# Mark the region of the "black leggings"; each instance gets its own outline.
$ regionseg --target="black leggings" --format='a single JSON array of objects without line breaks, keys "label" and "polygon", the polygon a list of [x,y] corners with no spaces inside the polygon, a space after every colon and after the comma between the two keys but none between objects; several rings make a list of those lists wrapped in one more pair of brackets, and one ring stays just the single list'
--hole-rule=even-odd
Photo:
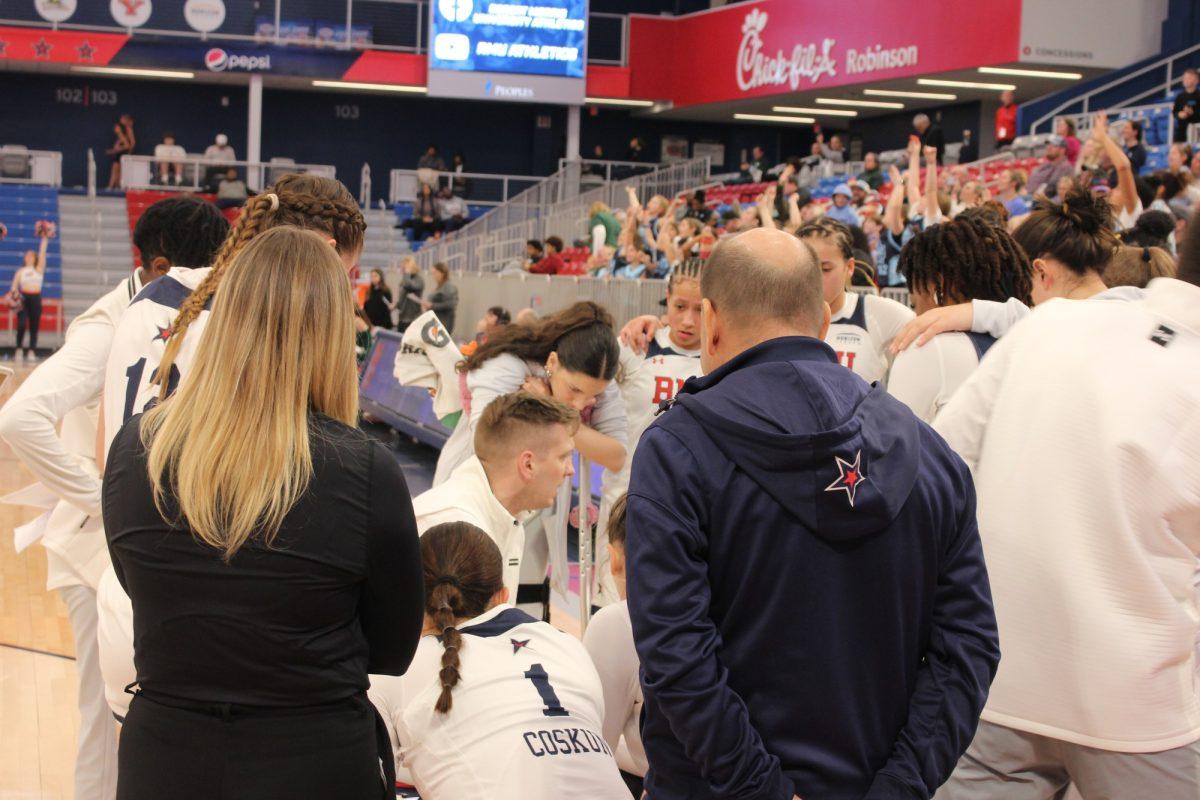
[{"label": "black leggings", "polygon": [[19,351],[23,346],[26,330],[29,329],[30,348],[36,350],[38,343],[38,334],[42,312],[42,299],[41,294],[26,294],[21,292],[22,306],[17,317],[17,330],[16,347]]},{"label": "black leggings", "polygon": [[152,701],[143,692],[133,698],[122,729],[118,765],[117,800],[297,800],[379,800],[394,797],[394,765],[386,732],[378,735],[375,709],[365,696],[312,708],[248,710],[244,707],[181,701],[156,696]]}]

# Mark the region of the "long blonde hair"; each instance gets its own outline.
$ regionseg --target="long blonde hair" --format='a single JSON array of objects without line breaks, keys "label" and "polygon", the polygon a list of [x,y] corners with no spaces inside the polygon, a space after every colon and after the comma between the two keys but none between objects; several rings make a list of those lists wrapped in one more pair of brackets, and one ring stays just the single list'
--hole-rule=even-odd
[{"label": "long blonde hair", "polygon": [[309,441],[310,414],[322,414],[349,425],[356,424],[358,407],[354,344],[354,305],[345,269],[335,252],[319,234],[284,225],[259,234],[235,256],[215,300],[210,320],[191,369],[175,393],[143,416],[140,438],[148,451],[148,466],[157,508],[168,519],[171,497],[180,517],[200,540],[218,549],[228,561],[249,538],[259,532],[269,545],[288,513],[306,489],[313,471]]},{"label": "long blonde hair", "polygon": [[[183,303],[175,320],[157,374],[169,375],[191,322],[195,320],[214,294],[237,253],[262,232],[280,225],[290,225],[327,234],[333,238],[339,253],[357,253],[363,246],[366,222],[353,196],[345,186],[335,179],[308,174],[288,174],[279,179],[272,187],[248,201],[214,259],[211,272]],[[168,381],[160,381],[159,400],[166,399],[169,389]]]}]

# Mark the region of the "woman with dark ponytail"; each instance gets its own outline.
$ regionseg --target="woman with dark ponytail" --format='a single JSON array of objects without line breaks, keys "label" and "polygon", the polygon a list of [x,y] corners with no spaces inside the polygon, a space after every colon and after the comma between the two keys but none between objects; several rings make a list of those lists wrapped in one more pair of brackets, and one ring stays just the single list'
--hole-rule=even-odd
[{"label": "woman with dark ponytail", "polygon": [[397,759],[397,778],[410,780],[425,800],[488,798],[492,800],[555,800],[566,797],[585,797],[591,800],[628,800],[630,796],[618,772],[612,752],[602,735],[603,697],[599,677],[581,641],[509,605],[500,551],[487,533],[468,523],[447,523],[433,527],[421,537],[421,557],[425,588],[425,625],[415,658],[403,677],[373,676],[370,696],[386,722]]},{"label": "woman with dark ponytail", "polygon": [[[926,229],[906,243],[900,254],[899,269],[906,277],[915,310],[920,313],[939,307],[978,300],[1003,302],[1012,297],[1029,304],[1032,270],[1028,258],[1004,228],[980,214],[968,214]],[[996,338],[986,334],[949,332],[933,338],[926,346],[905,351],[896,358],[889,375],[888,391],[909,406],[918,417],[929,423],[977,366]]]},{"label": "woman with dark ponytail", "polygon": [[[534,322],[510,325],[483,344],[459,366],[464,409],[457,426],[441,452],[433,483],[435,487],[448,480],[452,472],[474,454],[474,435],[485,408],[498,397],[523,389],[561,402],[581,412],[584,423],[573,436],[579,454],[610,471],[619,472],[624,466],[628,436],[625,404],[615,380],[619,366],[620,351],[609,312],[594,302],[582,301]],[[570,483],[565,481],[553,509],[526,523],[526,548],[521,567],[521,589],[515,601],[532,613],[544,616],[548,610],[547,562],[553,553],[555,576],[566,576],[565,541],[570,505]]]}]

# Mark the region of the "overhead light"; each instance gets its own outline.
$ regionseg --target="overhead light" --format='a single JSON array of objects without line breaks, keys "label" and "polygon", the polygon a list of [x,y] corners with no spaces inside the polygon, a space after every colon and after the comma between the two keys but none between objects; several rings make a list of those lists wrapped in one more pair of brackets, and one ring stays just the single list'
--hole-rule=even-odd
[{"label": "overhead light", "polygon": [[833,116],[854,117],[858,115],[857,111],[834,109],[827,109],[806,107],[774,106],[772,110],[776,112],[789,113],[803,113]]},{"label": "overhead light", "polygon": [[864,89],[863,94],[869,96],[898,97],[918,99],[941,100],[956,100],[957,96],[953,94],[894,90]]},{"label": "overhead light", "polygon": [[905,104],[896,102],[859,100],[831,98],[816,98],[815,102],[818,104],[852,106],[872,108],[882,108],[903,109]]},{"label": "overhead light", "polygon": [[70,69],[75,72],[133,77],[169,78],[186,80],[195,78],[194,72],[151,69],[95,66],[74,66]]},{"label": "overhead light", "polygon": [[584,100],[586,104],[632,107],[651,107],[655,105],[654,101],[648,100],[613,98],[591,97],[585,97]]},{"label": "overhead light", "polygon": [[1023,69],[1000,67],[985,67],[978,67],[978,73],[1032,77],[1039,77],[1070,80],[1078,80],[1084,77],[1082,73]]},{"label": "overhead light", "polygon": [[925,78],[921,78],[917,81],[919,85],[953,87],[957,88],[978,89],[1003,91],[1006,90],[1014,90],[1018,87],[1012,84],[986,83]]},{"label": "overhead light", "polygon": [[428,89],[424,86],[389,84],[327,80],[313,80],[311,85],[315,87],[390,92],[413,93],[426,94]]},{"label": "overhead light", "polygon": [[737,120],[793,123],[802,124],[811,124],[815,122],[815,119],[810,117],[796,117],[760,114],[740,113],[736,113],[732,116]]}]

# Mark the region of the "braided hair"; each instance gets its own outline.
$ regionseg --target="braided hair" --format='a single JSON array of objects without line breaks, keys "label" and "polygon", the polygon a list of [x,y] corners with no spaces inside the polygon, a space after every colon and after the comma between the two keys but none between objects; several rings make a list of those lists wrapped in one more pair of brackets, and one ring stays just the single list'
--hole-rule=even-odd
[{"label": "braided hair", "polygon": [[898,266],[911,288],[934,296],[938,305],[952,305],[976,299],[1000,301],[1015,297],[1027,305],[1031,304],[1032,270],[1029,257],[1002,226],[990,222],[986,214],[967,215],[933,226],[915,235],[901,250]]},{"label": "braided hair", "polygon": [[668,281],[668,295],[672,294],[676,286],[680,283],[687,280],[696,281],[700,280],[705,259],[690,257],[684,259],[681,263],[674,268]]},{"label": "braided hair", "polygon": [[801,226],[796,235],[801,239],[817,238],[831,240],[839,250],[843,258],[847,260],[854,258],[854,237],[850,227],[839,221],[823,217]]},{"label": "braided hair", "polygon": [[443,647],[439,678],[442,688],[434,708],[440,713],[446,713],[452,708],[452,690],[460,681],[460,652],[463,642],[461,634],[455,626],[458,620],[476,617],[488,609],[492,599],[503,587],[503,559],[497,546],[487,534],[476,526],[463,522],[451,522],[433,526],[420,538],[420,545],[425,591],[425,614],[432,624]]},{"label": "braided hair", "polygon": [[[196,319],[215,293],[226,270],[235,256],[256,236],[266,230],[281,225],[289,225],[326,234],[333,238],[339,253],[356,253],[362,248],[366,226],[365,219],[349,190],[337,180],[308,174],[290,174],[284,176],[268,190],[247,201],[239,217],[213,260],[212,270],[183,303],[175,320],[157,374],[169,375],[189,326]],[[160,381],[160,400],[168,395],[167,381]]]}]

